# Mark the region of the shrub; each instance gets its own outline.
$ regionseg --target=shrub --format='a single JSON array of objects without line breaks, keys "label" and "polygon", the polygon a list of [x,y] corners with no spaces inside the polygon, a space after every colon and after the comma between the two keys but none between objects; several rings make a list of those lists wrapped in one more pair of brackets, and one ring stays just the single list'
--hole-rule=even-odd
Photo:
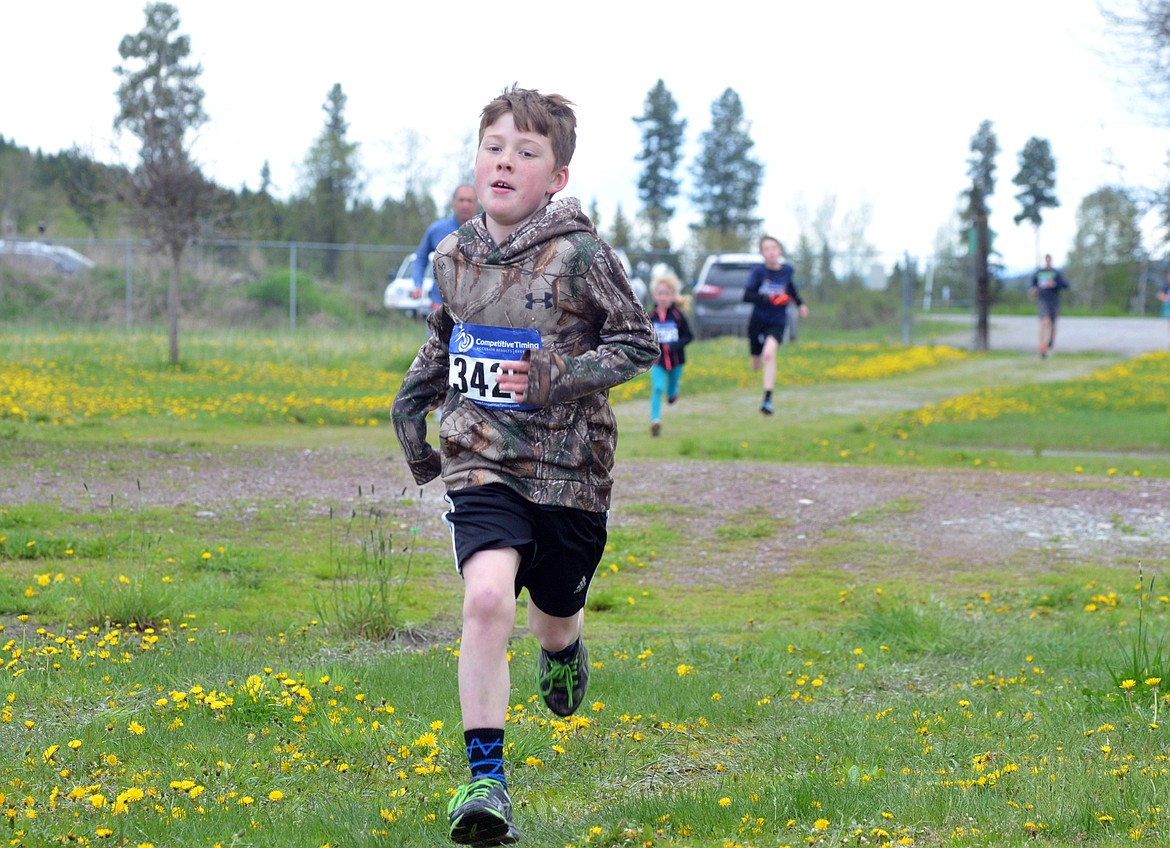
[{"label": "shrub", "polygon": [[[273,271],[248,286],[246,293],[247,298],[266,308],[280,308],[287,312],[290,304],[291,274],[288,269]],[[311,277],[301,273],[296,277],[296,291],[297,313],[301,315],[315,314],[321,311],[323,298],[319,289]]]}]

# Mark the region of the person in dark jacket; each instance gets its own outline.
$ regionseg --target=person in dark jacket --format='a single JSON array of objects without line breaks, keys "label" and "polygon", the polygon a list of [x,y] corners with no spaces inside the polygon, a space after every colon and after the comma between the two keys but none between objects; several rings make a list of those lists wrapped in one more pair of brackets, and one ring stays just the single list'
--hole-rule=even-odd
[{"label": "person in dark jacket", "polygon": [[671,406],[678,400],[685,361],[685,347],[694,339],[680,302],[681,283],[674,273],[667,273],[652,280],[651,288],[654,304],[650,314],[661,350],[658,360],[651,370],[651,396],[650,401],[651,435],[655,437],[660,436],[662,401],[664,397]]},{"label": "person in dark jacket", "polygon": [[785,262],[783,247],[776,238],[766,235],[760,238],[759,246],[764,262],[752,269],[744,293],[743,301],[754,304],[748,327],[749,347],[753,371],[763,367],[763,384],[764,394],[760,410],[765,415],[773,414],[772,396],[775,384],[777,351],[784,338],[790,304],[796,303],[800,318],[806,317],[808,312],[795,287],[792,267]]},{"label": "person in dark jacket", "polygon": [[1068,284],[1061,272],[1054,267],[1051,255],[1046,255],[1044,267],[1038,270],[1032,279],[1028,294],[1036,300],[1039,320],[1039,356],[1045,359],[1054,346],[1056,323],[1060,310],[1061,291],[1068,288]]}]

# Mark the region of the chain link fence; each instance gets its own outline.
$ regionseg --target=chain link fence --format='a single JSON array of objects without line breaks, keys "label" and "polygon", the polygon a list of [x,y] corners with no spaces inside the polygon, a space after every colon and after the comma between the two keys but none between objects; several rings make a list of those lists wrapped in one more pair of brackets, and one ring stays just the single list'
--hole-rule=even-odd
[{"label": "chain link fence", "polygon": [[[192,244],[183,255],[181,293],[184,321],[233,326],[320,323],[339,323],[381,315],[385,285],[414,250],[414,245],[342,245],[296,242],[207,240]],[[156,324],[164,319],[171,266],[170,257],[153,250],[147,241],[129,240],[55,240],[51,242],[8,240],[0,243],[0,318],[8,320],[47,315],[76,322],[123,323],[128,326]],[[66,255],[80,257],[80,261],[65,262]]]}]

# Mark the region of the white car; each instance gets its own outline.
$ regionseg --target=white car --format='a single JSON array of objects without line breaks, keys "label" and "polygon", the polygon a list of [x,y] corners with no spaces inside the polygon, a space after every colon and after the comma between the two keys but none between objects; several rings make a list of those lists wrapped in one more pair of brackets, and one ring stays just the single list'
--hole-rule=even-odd
[{"label": "white car", "polygon": [[641,277],[635,276],[628,257],[625,251],[619,248],[615,251],[629,279],[634,295],[639,302],[645,305],[647,301],[647,297],[648,291],[646,282]]},{"label": "white car", "polygon": [[[429,292],[434,283],[432,261],[428,260],[424,277],[422,297],[414,298],[413,266],[416,254],[412,253],[403,260],[396,273],[384,290],[384,308],[400,310],[411,317],[425,318],[432,309]],[[635,296],[641,303],[645,304],[647,295],[647,284],[639,277],[635,276],[625,251],[619,249],[615,251],[628,277]]]},{"label": "white car", "polygon": [[417,298],[413,297],[414,286],[413,273],[415,254],[412,253],[404,259],[397,271],[385,288],[384,293],[384,308],[399,310],[413,318],[425,318],[431,310],[429,291],[434,282],[432,264],[428,260],[424,276],[422,296]]}]

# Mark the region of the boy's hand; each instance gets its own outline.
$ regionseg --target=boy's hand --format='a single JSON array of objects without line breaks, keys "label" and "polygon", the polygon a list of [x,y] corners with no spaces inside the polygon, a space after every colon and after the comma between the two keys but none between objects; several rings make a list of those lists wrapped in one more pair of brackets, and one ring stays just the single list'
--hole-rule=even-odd
[{"label": "boy's hand", "polygon": [[524,402],[528,384],[529,363],[525,361],[502,362],[500,372],[497,381],[498,389],[511,393],[516,402],[520,403]]}]

